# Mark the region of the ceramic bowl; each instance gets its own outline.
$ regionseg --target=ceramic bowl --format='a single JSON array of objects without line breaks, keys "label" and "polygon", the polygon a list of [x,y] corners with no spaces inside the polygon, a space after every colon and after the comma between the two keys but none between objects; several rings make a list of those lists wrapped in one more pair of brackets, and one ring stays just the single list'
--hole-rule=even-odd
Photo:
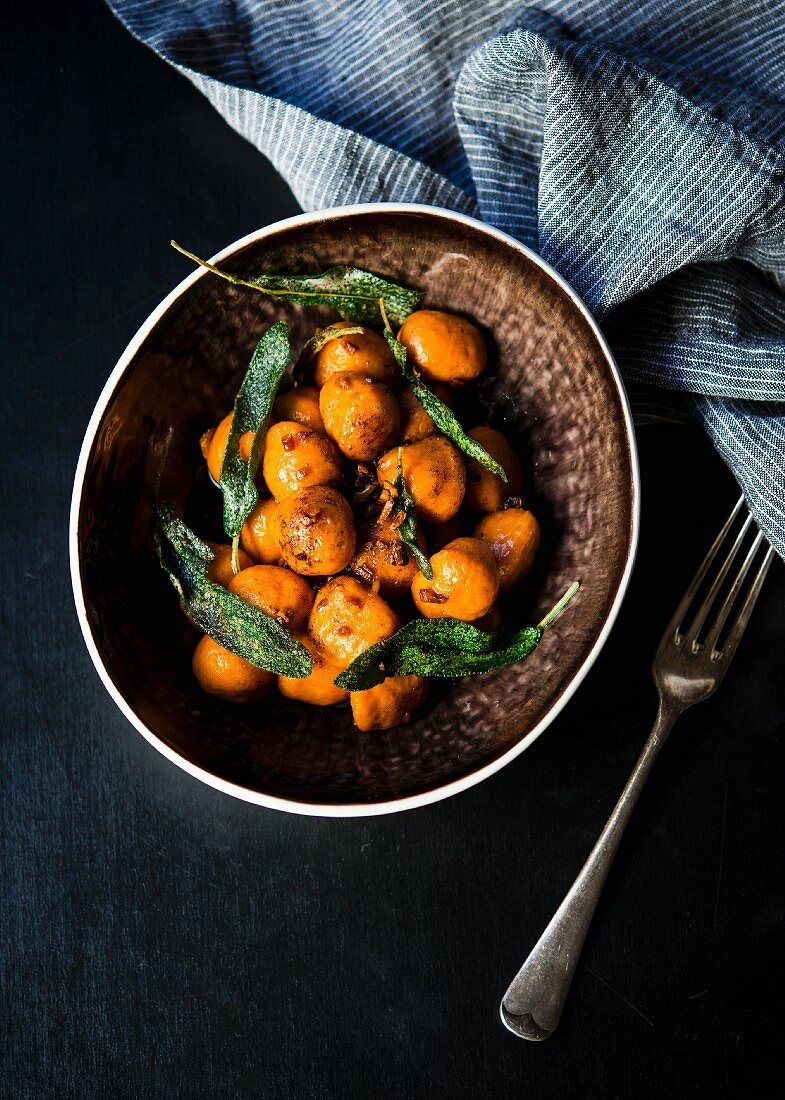
[{"label": "ceramic bowl", "polygon": [[76,473],[71,518],[71,564],[77,610],[88,649],[107,690],[131,723],[165,756],[204,783],[250,802],[287,811],[332,816],[370,815],[415,807],[452,795],[488,777],[531,745],[568,701],[594,661],[612,626],[629,579],[637,538],[639,490],[636,449],[627,399],[610,351],[583,303],[552,269],[517,241],[468,217],[433,208],[403,205],[354,206],[291,218],[253,233],[224,249],[213,261],[239,273],[318,271],[338,262],[352,263],[424,290],[424,306],[455,311],[473,319],[488,335],[492,363],[482,393],[492,420],[515,439],[525,468],[527,504],[541,519],[545,537],[536,569],[506,606],[508,621],[537,622],[575,579],[582,583],[581,593],[528,660],[486,676],[436,684],[426,708],[409,724],[384,732],[359,732],[347,708],[315,708],[270,695],[256,706],[234,706],[203,694],[191,676],[186,624],[175,595],[155,559],[149,528],[149,506],[164,438],[174,428],[161,490],[206,536],[219,511],[206,493],[198,436],[227,412],[260,332],[276,318],[288,319],[296,346],[332,313],[277,303],[196,269],[159,305],[135,335],[105,385],[87,429]]}]

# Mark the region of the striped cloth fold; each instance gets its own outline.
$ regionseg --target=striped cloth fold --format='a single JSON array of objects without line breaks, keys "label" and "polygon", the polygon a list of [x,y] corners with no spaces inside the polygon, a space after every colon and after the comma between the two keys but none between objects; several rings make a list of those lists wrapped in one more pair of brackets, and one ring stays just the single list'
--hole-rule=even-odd
[{"label": "striped cloth fold", "polygon": [[274,163],[305,210],[370,200],[422,202],[472,213],[520,238],[560,271],[594,310],[614,350],[641,420],[689,410],[700,420],[742,487],[759,523],[779,553],[785,557],[785,10],[782,0],[541,0],[535,8],[505,1],[395,0],[109,0],[129,30],[184,73],[234,127]]}]

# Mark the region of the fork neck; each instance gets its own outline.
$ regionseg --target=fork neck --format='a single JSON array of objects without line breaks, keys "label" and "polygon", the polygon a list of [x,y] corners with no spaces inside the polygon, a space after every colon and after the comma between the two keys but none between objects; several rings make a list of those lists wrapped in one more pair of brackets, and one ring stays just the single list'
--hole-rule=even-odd
[{"label": "fork neck", "polygon": [[658,711],[649,741],[659,748],[665,741],[674,723],[684,709],[683,705],[660,690]]}]

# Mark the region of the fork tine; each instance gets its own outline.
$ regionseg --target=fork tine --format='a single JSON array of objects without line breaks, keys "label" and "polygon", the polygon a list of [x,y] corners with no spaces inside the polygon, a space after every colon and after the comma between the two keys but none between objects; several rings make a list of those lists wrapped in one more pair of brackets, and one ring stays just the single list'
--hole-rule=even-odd
[{"label": "fork tine", "polygon": [[744,504],[746,499],[742,496],[737,502],[729,517],[711,546],[701,565],[694,576],[676,610],[666,631],[666,637],[675,634],[680,634],[680,628],[700,586],[705,578],[720,548]]},{"label": "fork tine", "polygon": [[[768,546],[764,559],[747,594],[721,651],[712,651],[712,657],[718,659],[723,658],[730,659],[733,655],[747,624],[760,592],[774,556],[774,551],[772,547]],[[763,535],[759,534],[755,546],[748,555],[747,559],[742,567],[743,573],[739,581],[740,586],[752,560],[763,540]],[[719,629],[712,642],[712,647],[716,645]],[[723,604],[726,618],[727,613]]]},{"label": "fork tine", "polygon": [[763,541],[763,534],[759,531],[746,555],[732,584],[723,601],[719,611],[710,629],[707,633],[705,641],[706,646],[710,646],[712,650],[716,650],[716,642],[724,627],[730,612]]},{"label": "fork tine", "polygon": [[752,515],[748,513],[744,522],[710,587],[694,618],[690,624],[690,631],[693,641],[692,646],[696,646],[699,633],[703,627],[712,609],[721,586],[727,576],[746,535],[753,521]]}]

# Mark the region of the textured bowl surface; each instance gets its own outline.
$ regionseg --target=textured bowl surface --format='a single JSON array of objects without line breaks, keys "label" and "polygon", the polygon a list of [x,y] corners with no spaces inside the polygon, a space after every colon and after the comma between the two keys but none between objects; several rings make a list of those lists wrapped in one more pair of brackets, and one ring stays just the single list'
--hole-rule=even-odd
[{"label": "textured bowl surface", "polygon": [[149,531],[149,504],[164,439],[174,427],[161,490],[207,536],[219,510],[202,508],[204,474],[198,444],[200,433],[228,411],[253,347],[264,327],[282,316],[289,321],[295,347],[332,313],[277,303],[200,271],[190,276],[163,302],[134,338],[106,385],[87,431],[77,474],[72,513],[72,568],[77,607],[92,658],[113,697],[136,727],[169,758],[208,783],[252,802],[300,812],[341,815],[387,812],[429,802],[473,784],[522,751],[566,702],[604,642],[627,583],[636,543],[638,504],[637,460],[627,404],[612,358],[578,298],[538,258],[510,239],[464,217],[424,207],[372,206],[299,216],[256,233],[221,252],[220,263],[237,272],[314,272],[341,261],[364,267],[424,290],[424,306],[462,312],[484,328],[495,351],[491,380],[484,385],[497,424],[515,437],[527,472],[527,502],[544,524],[544,541],[536,571],[507,604],[525,621],[536,622],[575,579],[583,584],[578,596],[527,662],[484,676],[437,686],[426,709],[410,724],[386,732],[360,733],[347,709],[307,707],[272,695],[253,707],[232,706],[202,694],[191,675],[184,620],[171,587],[156,563]]}]

